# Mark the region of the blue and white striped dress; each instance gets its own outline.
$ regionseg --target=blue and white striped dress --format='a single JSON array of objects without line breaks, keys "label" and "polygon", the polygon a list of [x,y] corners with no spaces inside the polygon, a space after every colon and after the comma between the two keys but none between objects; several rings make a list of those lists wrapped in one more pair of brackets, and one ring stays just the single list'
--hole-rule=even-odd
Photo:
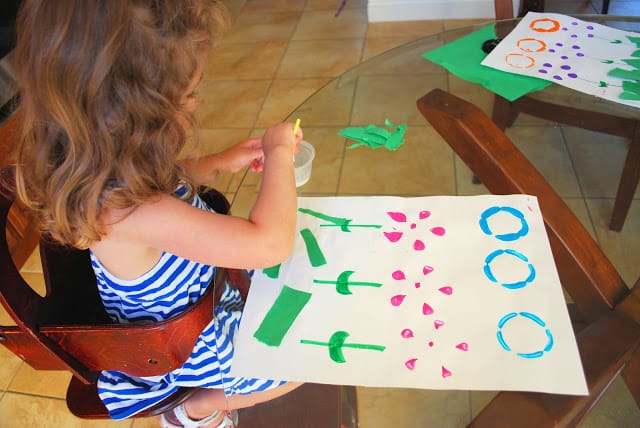
[{"label": "blue and white striped dress", "polygon": [[[220,301],[214,310],[214,318],[202,332],[195,345],[191,355],[183,366],[164,375],[148,377],[136,377],[115,371],[104,371],[99,375],[98,386],[99,395],[113,419],[124,419],[158,403],[181,387],[223,388],[226,394],[248,394],[269,389],[285,383],[281,381],[228,377],[233,353],[234,338],[238,329],[244,303],[238,291],[226,283]],[[91,252],[92,265],[96,275],[100,295],[106,310],[113,320],[119,323],[154,322],[164,320],[182,312],[202,296],[215,273],[215,267],[193,262],[168,253],[163,253],[157,264],[149,271],[135,280],[122,280],[109,273]],[[212,211],[197,195],[192,201],[192,205],[205,210]]]}]

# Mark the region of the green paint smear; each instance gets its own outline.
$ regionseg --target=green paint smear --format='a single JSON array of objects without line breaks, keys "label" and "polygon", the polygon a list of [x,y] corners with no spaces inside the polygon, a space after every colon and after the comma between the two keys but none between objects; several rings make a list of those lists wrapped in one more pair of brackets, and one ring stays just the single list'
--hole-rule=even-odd
[{"label": "green paint smear", "polygon": [[372,124],[362,127],[348,127],[339,131],[338,134],[352,140],[358,142],[347,148],[352,149],[361,146],[366,146],[375,149],[380,147],[384,147],[391,151],[395,151],[404,143],[403,139],[407,126],[406,124],[396,125],[393,124],[386,118],[385,125],[392,130],[390,131]]},{"label": "green paint smear", "polygon": [[636,81],[628,81],[628,80],[622,82],[622,86],[624,91],[629,93],[633,93],[637,95],[640,94],[640,82]]},{"label": "green paint smear", "polygon": [[336,285],[336,290],[339,294],[344,295],[351,295],[352,293],[349,287],[354,286],[358,286],[381,287],[383,283],[349,281],[350,276],[355,272],[353,271],[343,271],[338,277],[336,281],[320,280],[313,280],[313,284],[325,284]]},{"label": "green paint smear", "polygon": [[315,267],[321,266],[327,263],[325,258],[313,233],[308,229],[304,229],[300,231],[300,233],[304,241],[309,259],[312,266]]},{"label": "green paint smear", "polygon": [[294,289],[284,285],[279,295],[254,334],[254,337],[259,341],[269,346],[276,347],[280,345],[284,337],[301,311],[308,302],[311,296],[309,293]]},{"label": "green paint smear", "polygon": [[346,331],[336,331],[330,338],[328,342],[324,342],[311,340],[301,340],[300,343],[303,344],[325,346],[329,348],[329,352],[330,358],[335,362],[340,363],[344,363],[347,361],[344,357],[342,349],[347,348],[363,349],[367,350],[384,351],[387,347],[379,345],[354,343],[349,344],[345,343],[346,340],[349,335]]},{"label": "green paint smear", "polygon": [[640,37],[628,36],[627,35],[628,40],[629,40],[633,43],[638,47],[640,47]]},{"label": "green paint smear", "polygon": [[640,69],[640,59],[623,59],[622,61],[627,64],[637,69]]},{"label": "green paint smear", "polygon": [[625,79],[640,80],[640,70],[627,70],[619,68],[614,68],[608,72],[608,75],[614,77]]},{"label": "green paint smear", "polygon": [[263,269],[263,273],[270,278],[275,279],[279,278],[280,267],[281,269],[281,264],[279,264],[269,268]]}]

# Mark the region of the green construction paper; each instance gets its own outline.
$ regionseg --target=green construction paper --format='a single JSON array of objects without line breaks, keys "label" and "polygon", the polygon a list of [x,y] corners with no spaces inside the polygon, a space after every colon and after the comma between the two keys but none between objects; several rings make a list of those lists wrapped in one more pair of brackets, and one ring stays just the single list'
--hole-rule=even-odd
[{"label": "green construction paper", "polygon": [[497,70],[480,64],[487,55],[482,49],[484,41],[497,38],[493,24],[484,28],[422,55],[425,58],[444,67],[453,74],[465,80],[476,83],[509,100],[513,101],[529,93],[541,90],[552,84],[552,82],[542,79]]},{"label": "green construction paper", "polygon": [[403,139],[407,126],[406,124],[395,125],[386,118],[385,125],[392,130],[390,131],[372,124],[362,127],[348,127],[339,131],[338,134],[352,140],[358,142],[348,147],[349,150],[363,145],[374,149],[385,146],[389,151],[395,151],[398,147],[404,143]]},{"label": "green construction paper", "polygon": [[257,340],[269,346],[279,346],[288,331],[297,317],[311,297],[310,293],[297,290],[284,285],[274,303],[267,313],[254,335]]}]

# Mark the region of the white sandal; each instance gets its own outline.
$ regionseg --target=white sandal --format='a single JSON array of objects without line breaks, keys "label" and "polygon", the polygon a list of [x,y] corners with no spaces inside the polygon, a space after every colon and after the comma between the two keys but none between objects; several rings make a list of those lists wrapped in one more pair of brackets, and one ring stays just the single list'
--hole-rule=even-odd
[{"label": "white sandal", "polygon": [[[223,412],[224,411],[218,410],[212,414],[202,419],[196,420],[192,419],[187,415],[183,403],[170,411],[181,424],[182,425],[177,425],[168,420],[164,414],[160,415],[162,428],[197,428],[205,426],[209,424],[214,420],[220,417]],[[220,424],[216,428],[236,428],[238,421],[238,412],[234,410],[231,412],[224,412],[224,417]]]}]

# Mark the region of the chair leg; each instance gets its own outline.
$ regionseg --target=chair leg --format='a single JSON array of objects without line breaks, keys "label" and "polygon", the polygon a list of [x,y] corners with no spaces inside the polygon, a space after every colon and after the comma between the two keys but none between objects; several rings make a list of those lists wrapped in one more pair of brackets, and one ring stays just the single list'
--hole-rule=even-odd
[{"label": "chair leg", "polygon": [[519,114],[519,110],[508,100],[498,95],[495,95],[493,104],[492,117],[493,122],[503,131],[508,127],[512,126]]},{"label": "chair leg", "polygon": [[521,3],[521,8],[519,12],[518,16],[523,17],[526,13],[530,11],[537,12],[543,12],[544,10],[545,0],[523,0]]},{"label": "chair leg", "polygon": [[621,231],[627,215],[640,179],[640,122],[637,122],[629,148],[621,175],[612,215],[609,226],[612,231]]},{"label": "chair leg", "polygon": [[605,15],[608,14],[609,5],[610,1],[608,0],[604,0],[601,14]]}]

